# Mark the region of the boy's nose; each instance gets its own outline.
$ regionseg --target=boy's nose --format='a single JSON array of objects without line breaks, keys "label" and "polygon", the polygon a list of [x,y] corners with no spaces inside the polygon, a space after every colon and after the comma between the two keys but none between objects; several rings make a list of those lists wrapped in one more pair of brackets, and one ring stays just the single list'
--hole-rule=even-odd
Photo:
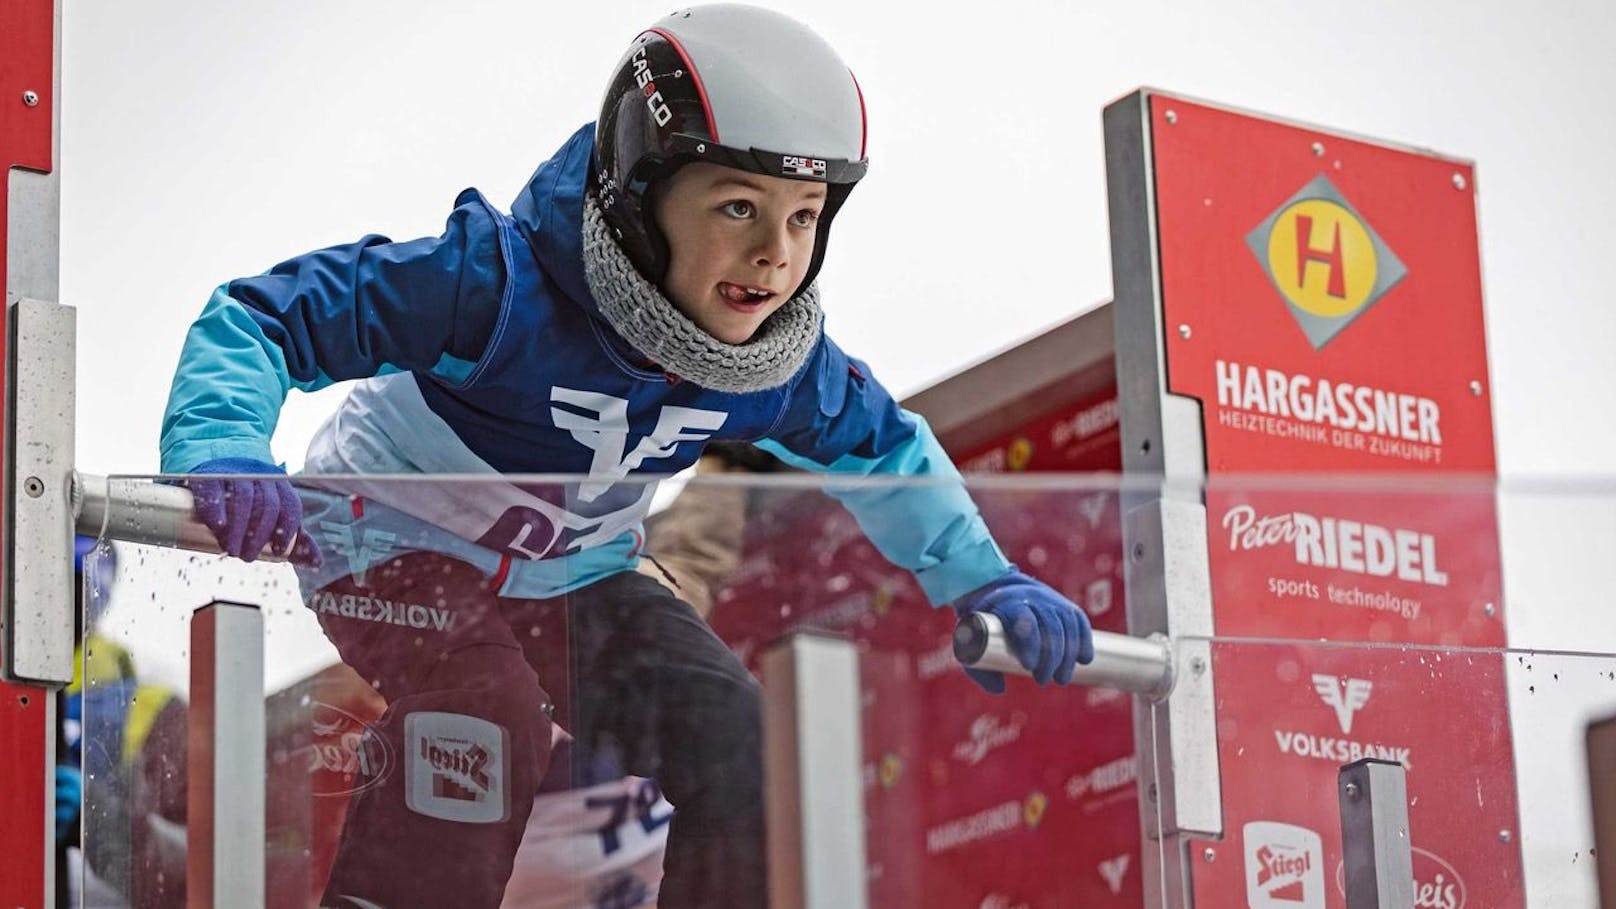
[{"label": "boy's nose", "polygon": [[783,268],[787,265],[789,257],[789,247],[786,229],[782,226],[778,227],[759,225],[759,235],[753,256],[754,264],[761,267]]}]

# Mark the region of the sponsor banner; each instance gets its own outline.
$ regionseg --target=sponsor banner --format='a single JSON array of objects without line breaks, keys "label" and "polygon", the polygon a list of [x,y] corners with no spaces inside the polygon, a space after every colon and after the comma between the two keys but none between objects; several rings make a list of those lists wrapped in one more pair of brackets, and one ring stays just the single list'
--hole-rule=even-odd
[{"label": "sponsor banner", "polygon": [[1417,907],[1443,909],[1524,907],[1523,874],[1517,845],[1515,772],[1508,724],[1503,722],[1503,655],[1483,652],[1445,653],[1437,649],[1355,648],[1308,645],[1224,643],[1212,646],[1220,705],[1218,745],[1222,774],[1226,842],[1195,844],[1192,855],[1211,847],[1217,861],[1195,863],[1196,905],[1247,906],[1256,909],[1345,909],[1337,777],[1341,765],[1366,757],[1399,762],[1407,768]]},{"label": "sponsor banner", "polygon": [[[1144,900],[1138,855],[1140,831],[1131,701],[1125,694],[1080,688],[1039,688],[1024,679],[1013,679],[1005,696],[988,696],[964,676],[951,651],[952,611],[930,608],[907,573],[884,562],[837,504],[798,497],[748,525],[750,537],[739,578],[721,593],[712,620],[719,635],[750,660],[794,626],[833,629],[859,642],[863,700],[862,785],[865,796],[871,904],[953,907],[1074,905],[1136,909]],[[977,491],[976,501],[1010,559],[1086,605],[1097,628],[1125,630],[1119,503],[1114,491]],[[1051,868],[1078,869],[1076,874],[1050,874]]]},{"label": "sponsor banner", "polygon": [[1502,647],[1505,642],[1497,521],[1491,489],[1479,487],[1475,494],[1353,491],[1264,491],[1218,485],[1214,480],[1207,492],[1209,550],[1217,633],[1222,636],[1412,643],[1454,646]]},{"label": "sponsor banner", "polygon": [[1113,388],[1047,414],[1004,436],[953,455],[960,470],[967,473],[991,473],[1090,470],[1118,470],[1121,466],[1119,415],[1117,396]]},{"label": "sponsor banner", "polygon": [[1495,465],[1477,239],[1473,168],[1465,164],[1157,95],[1151,106],[1168,389],[1203,403],[1209,471],[1273,471],[1493,473]]}]

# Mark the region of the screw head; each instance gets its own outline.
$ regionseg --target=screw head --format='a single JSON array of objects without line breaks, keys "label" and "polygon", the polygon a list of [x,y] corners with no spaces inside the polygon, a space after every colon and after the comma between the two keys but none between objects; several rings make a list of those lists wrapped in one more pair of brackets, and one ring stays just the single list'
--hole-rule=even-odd
[{"label": "screw head", "polygon": [[22,94],[22,100],[25,105],[29,107],[37,106],[40,99],[38,94],[31,90],[25,90]]},{"label": "screw head", "polygon": [[45,493],[45,485],[39,478],[30,476],[24,480],[24,490],[27,495],[32,498],[40,498]]},{"label": "screw head", "polygon": [[1452,176],[1452,184],[1456,190],[1465,190],[1467,187],[1467,181],[1463,174],[1455,172]]},{"label": "screw head", "polygon": [[704,154],[706,151],[706,147],[704,143],[698,143],[696,147],[697,154]]},{"label": "screw head", "polygon": [[1325,150],[1323,143],[1315,141],[1311,146],[1312,153],[1317,157],[1323,157]]},{"label": "screw head", "polygon": [[1485,615],[1490,618],[1495,616],[1496,612],[1496,607],[1494,603],[1489,602],[1484,605],[1483,610]]},{"label": "screw head", "polygon": [[1175,111],[1170,109],[1165,112],[1165,120],[1169,125],[1176,124],[1178,117]]},{"label": "screw head", "polygon": [[1473,396],[1481,396],[1483,392],[1483,384],[1478,380],[1471,380],[1469,384],[1469,388]]},{"label": "screw head", "polygon": [[1499,840],[1504,843],[1509,843],[1512,839],[1512,832],[1508,829],[1501,829],[1498,834]]},{"label": "screw head", "polygon": [[1205,674],[1206,666],[1206,661],[1201,657],[1197,656],[1192,659],[1190,663],[1190,667],[1192,672],[1197,675]]},{"label": "screw head", "polygon": [[1216,852],[1214,848],[1210,847],[1206,847],[1203,852],[1203,858],[1205,862],[1210,863],[1214,862],[1216,857]]},{"label": "screw head", "polygon": [[1133,559],[1137,562],[1143,561],[1146,554],[1146,549],[1144,543],[1136,543],[1132,550]]},{"label": "screw head", "polygon": [[1184,339],[1190,339],[1192,335],[1192,328],[1187,324],[1180,324],[1177,329],[1180,336]]},{"label": "screw head", "polygon": [[1345,794],[1349,800],[1356,801],[1360,799],[1361,795],[1361,790],[1359,786],[1356,782],[1348,782],[1344,788]]}]

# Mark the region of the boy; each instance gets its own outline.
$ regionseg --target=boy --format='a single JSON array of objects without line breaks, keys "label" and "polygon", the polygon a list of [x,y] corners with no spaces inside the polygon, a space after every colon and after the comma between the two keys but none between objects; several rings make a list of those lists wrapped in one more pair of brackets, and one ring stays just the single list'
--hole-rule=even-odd
[{"label": "boy", "polygon": [[[760,907],[766,904],[757,685],[689,606],[634,568],[652,485],[634,479],[689,467],[707,441],[748,440],[794,466],[837,473],[939,477],[935,485],[848,488],[837,493],[888,558],[913,570],[933,604],[996,612],[1038,683],[1069,681],[1074,664],[1093,658],[1088,622],[1075,604],[1006,563],[929,429],[823,334],[816,277],[834,216],[866,169],[864,103],[850,71],[820,37],[784,15],[725,4],[678,11],[638,36],[611,79],[598,123],[581,128],[534,176],[506,216],[473,191],[461,193],[443,236],[396,244],[379,237],[308,254],[218,289],[189,334],[164,421],[163,471],[189,474],[199,514],[227,552],[249,560],[267,545],[317,560],[309,526],[344,556],[309,571],[310,604],[343,657],[389,700],[377,733],[404,765],[356,796],[326,896],[331,905],[496,905],[550,751],[550,714],[575,736],[571,758],[575,785],[633,774],[654,778],[675,807],[660,898],[662,907]],[[269,461],[269,438],[285,392],[363,378],[311,445],[306,470],[318,474],[458,473],[488,477],[474,483],[325,482],[348,497],[311,495],[306,507]],[[541,619],[566,614],[571,667],[547,666],[537,645]],[[588,475],[572,484],[519,482],[529,473]],[[407,628],[391,604],[426,605]],[[1002,676],[972,672],[985,689],[1002,691]]]}]

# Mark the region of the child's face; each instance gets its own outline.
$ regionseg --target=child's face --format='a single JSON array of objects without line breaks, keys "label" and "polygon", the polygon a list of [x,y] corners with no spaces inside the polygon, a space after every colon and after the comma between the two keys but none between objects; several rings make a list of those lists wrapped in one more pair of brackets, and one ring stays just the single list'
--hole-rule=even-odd
[{"label": "child's face", "polygon": [[726,343],[739,344],[749,340],[765,319],[783,304],[802,281],[813,254],[818,218],[826,197],[823,184],[763,176],[700,161],[684,166],[673,175],[656,208],[655,219],[669,245],[670,261],[662,288],[680,311],[710,335]]}]

